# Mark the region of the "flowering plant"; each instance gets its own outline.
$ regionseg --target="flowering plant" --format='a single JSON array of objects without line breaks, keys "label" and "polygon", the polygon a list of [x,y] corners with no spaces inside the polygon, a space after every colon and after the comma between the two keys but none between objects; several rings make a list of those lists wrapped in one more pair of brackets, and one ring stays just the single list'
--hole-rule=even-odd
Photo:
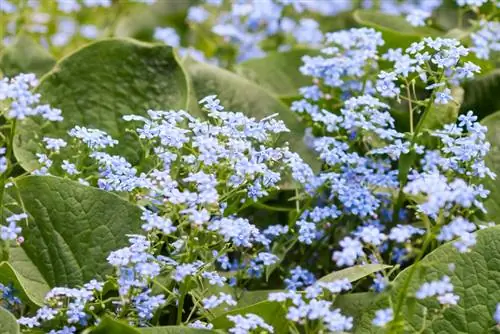
[{"label": "flowering plant", "polygon": [[[388,1],[372,3],[276,0],[227,2],[210,0],[195,5],[148,1],[38,1],[16,2],[9,0],[0,5],[5,18],[0,87],[0,328],[9,333],[321,333],[492,332],[500,329],[499,254],[497,152],[500,143],[494,132],[499,125],[495,92],[499,52],[499,4],[494,1]],[[99,39],[80,48],[88,39]]]}]

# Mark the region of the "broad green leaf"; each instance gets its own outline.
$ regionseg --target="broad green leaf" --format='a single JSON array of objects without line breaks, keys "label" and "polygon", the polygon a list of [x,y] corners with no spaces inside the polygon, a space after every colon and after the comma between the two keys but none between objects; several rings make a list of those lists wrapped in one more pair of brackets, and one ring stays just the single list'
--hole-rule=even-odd
[{"label": "broad green leaf", "polygon": [[2,307],[0,307],[0,334],[15,334],[20,333],[19,325],[18,325],[15,317],[7,310]]},{"label": "broad green leaf", "polygon": [[453,97],[453,101],[449,101],[446,105],[440,104],[433,104],[431,108],[425,113],[419,121],[417,128],[419,132],[428,129],[433,129],[442,128],[444,124],[454,123],[457,119],[460,106],[463,101],[464,95],[464,90],[460,87],[454,87],[451,91],[451,96]]},{"label": "broad green leaf", "polygon": [[353,266],[348,268],[333,272],[319,279],[319,281],[328,282],[332,282],[341,279],[347,279],[351,282],[353,282],[372,274],[379,271],[386,269],[391,268],[391,266],[382,264],[367,264],[365,265],[359,265]]},{"label": "broad green leaf", "polygon": [[373,28],[382,33],[385,43],[382,49],[395,48],[406,48],[413,42],[421,40],[424,37],[436,37],[442,34],[438,31],[428,27],[414,27],[401,16],[396,16],[370,10],[356,10],[353,15],[355,21],[361,25]]},{"label": "broad green leaf", "polygon": [[245,307],[232,310],[219,316],[211,321],[215,329],[227,330],[234,327],[234,323],[227,318],[228,315],[238,315],[236,314],[244,315],[250,313],[255,314],[263,318],[266,323],[274,327],[274,334],[289,333],[287,324],[288,320],[286,318],[286,312],[280,303],[267,301],[263,301],[250,306]]},{"label": "broad green leaf", "polygon": [[307,49],[297,49],[285,52],[275,52],[269,53],[266,57],[262,58],[250,59],[235,66],[235,72],[240,75],[257,84],[261,87],[279,97],[284,97],[299,96],[299,87],[307,86],[312,84],[312,78],[302,75],[299,69],[303,63],[302,58],[305,54],[313,56],[319,54],[319,51]]},{"label": "broad green leaf", "polygon": [[119,320],[113,319],[107,316],[103,317],[98,326],[88,332],[91,334],[138,334],[142,333],[139,330],[129,326],[128,324]]},{"label": "broad green leaf", "polygon": [[471,110],[481,118],[483,118],[495,112],[500,109],[500,100],[498,97],[498,92],[500,92],[500,69],[496,69],[486,75],[478,77],[464,84],[465,95],[464,93],[464,101],[460,110],[464,113]]},{"label": "broad green leaf", "polygon": [[500,224],[500,111],[490,115],[481,121],[482,125],[486,126],[488,130],[486,134],[486,139],[491,145],[490,149],[485,159],[486,166],[488,167],[497,174],[497,178],[493,180],[488,177],[484,179],[482,183],[490,192],[489,196],[485,203],[488,218],[492,220],[497,224]]},{"label": "broad green leaf", "polygon": [[60,61],[41,81],[38,90],[45,102],[62,110],[64,122],[44,125],[28,119],[19,124],[15,145],[15,155],[22,166],[29,171],[38,167],[33,154],[39,149],[40,138],[44,136],[59,137],[66,137],[69,129],[77,125],[101,129],[120,141],[116,151],[134,161],[138,159],[139,154],[135,140],[125,132],[126,126],[122,116],[129,114],[145,114],[147,109],[186,109],[188,90],[184,72],[177,60],[172,48],[167,46],[142,43],[131,40],[110,39],[92,43]]},{"label": "broad green leaf", "polygon": [[298,153],[308,162],[314,167],[319,168],[319,164],[315,156],[307,147],[303,140],[304,131],[304,127],[293,112],[286,106],[262,88],[240,76],[218,67],[203,63],[199,63],[187,58],[184,63],[191,80],[192,84],[198,100],[208,95],[216,94],[227,111],[241,112],[250,117],[261,119],[273,114],[277,113],[279,119],[284,121],[290,131],[284,138],[290,143],[291,149]]},{"label": "broad green leaf", "polygon": [[[460,297],[458,305],[447,308],[444,312],[442,318],[438,317],[432,321],[431,316],[441,307],[435,298],[429,298],[422,300],[412,298],[407,305],[403,307],[403,314],[408,326],[407,333],[415,333],[421,329],[424,312],[424,308],[427,308],[427,328],[424,333],[489,333],[495,325],[493,314],[500,299],[500,227],[491,227],[477,232],[477,243],[470,252],[460,254],[450,242],[438,248],[423,259],[415,274],[410,281],[408,292],[409,296],[414,296],[416,292],[423,283],[439,279],[446,274],[450,277],[454,287],[454,293]],[[387,298],[384,298],[365,311],[356,329],[356,333],[383,333],[371,324],[375,310],[387,307]],[[394,298],[399,294],[404,283],[408,276],[409,268],[407,268],[396,277],[392,294]],[[451,272],[449,266],[452,262],[456,268]],[[415,312],[409,312],[408,307],[413,307]]]},{"label": "broad green leaf", "polygon": [[[26,280],[37,281],[45,289],[45,281],[50,287],[61,286],[75,286],[80,285],[93,278],[102,279],[113,271],[106,260],[110,252],[128,244],[127,234],[140,232],[140,209],[114,194],[81,185],[75,182],[50,176],[30,176],[19,179],[16,183],[24,208],[29,216],[29,222],[23,226],[22,234],[25,240],[18,252],[10,252],[9,262],[16,271],[27,279],[22,282],[27,290],[35,286],[26,285]],[[38,294],[42,291],[30,291],[30,295]],[[41,277],[35,277],[37,268]]]},{"label": "broad green leaf", "polygon": [[160,327],[154,327],[142,328],[138,328],[139,333],[146,334],[203,334],[218,333],[214,330],[202,329],[197,329],[188,327],[178,326],[164,326]]},{"label": "broad green leaf", "polygon": [[24,34],[17,37],[13,44],[8,46],[0,55],[0,69],[6,77],[12,77],[21,73],[33,73],[40,76],[50,71],[56,62],[55,58],[45,49],[30,37]]}]

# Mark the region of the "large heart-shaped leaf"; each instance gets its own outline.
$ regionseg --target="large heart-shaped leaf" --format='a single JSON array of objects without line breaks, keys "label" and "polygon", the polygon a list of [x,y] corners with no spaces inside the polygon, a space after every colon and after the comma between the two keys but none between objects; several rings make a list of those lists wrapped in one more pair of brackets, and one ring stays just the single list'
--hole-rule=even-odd
[{"label": "large heart-shaped leaf", "polygon": [[24,34],[17,37],[13,44],[8,46],[0,55],[0,69],[6,77],[12,77],[20,73],[33,73],[40,76],[50,71],[56,62],[55,58],[45,49],[30,37]]},{"label": "large heart-shaped leaf", "polygon": [[308,148],[303,140],[304,131],[304,127],[293,112],[276,98],[270,94],[264,89],[249,81],[244,78],[226,70],[204,63],[199,63],[187,58],[184,63],[190,77],[194,92],[198,99],[208,95],[216,94],[221,101],[222,105],[229,111],[234,111],[241,112],[249,116],[258,119],[277,113],[279,119],[284,121],[290,131],[285,138],[289,142],[292,149],[298,153],[308,162],[315,167],[319,167],[318,161],[312,152]]},{"label": "large heart-shaped leaf", "polygon": [[486,136],[487,140],[491,145],[490,150],[485,159],[485,163],[491,170],[497,174],[497,178],[493,180],[487,177],[483,182],[485,186],[491,193],[485,203],[485,205],[489,219],[493,220],[498,224],[500,224],[500,111],[487,117],[480,122],[488,128]]},{"label": "large heart-shaped leaf", "polygon": [[1,307],[0,308],[0,334],[15,334],[20,333],[19,326],[17,323],[16,318],[7,310]]},{"label": "large heart-shaped leaf", "polygon": [[[113,270],[105,260],[110,252],[127,245],[127,234],[140,232],[140,218],[141,210],[114,194],[81,185],[75,182],[50,176],[28,176],[16,181],[12,191],[18,191],[24,209],[29,216],[28,224],[22,224],[24,241],[22,247],[10,252],[8,261],[18,280],[17,284],[21,285],[31,299],[38,303],[44,288],[58,286],[78,286],[93,278],[102,279]],[[0,275],[0,279],[15,277]]]},{"label": "large heart-shaped leaf", "polygon": [[141,43],[131,40],[110,39],[93,43],[81,49],[59,62],[54,69],[45,76],[37,89],[45,102],[62,110],[64,122],[44,125],[28,119],[19,124],[15,147],[15,154],[21,165],[28,170],[34,170],[37,166],[33,153],[39,149],[40,137],[46,136],[57,137],[66,136],[69,129],[77,125],[101,129],[120,141],[116,151],[133,160],[138,158],[139,152],[131,135],[125,132],[126,126],[121,116],[128,114],[145,114],[147,109],[186,109],[188,89],[184,72],[177,60],[172,48],[168,46]]},{"label": "large heart-shaped leaf", "polygon": [[[426,256],[419,265],[422,270],[411,278],[407,292],[414,296],[416,292],[423,283],[439,279],[444,275],[449,275],[454,286],[454,291],[460,298],[457,306],[453,306],[445,310],[442,317],[431,319],[435,311],[439,309],[439,304],[434,297],[421,300],[413,299],[403,307],[403,314],[408,326],[407,330],[412,333],[417,332],[421,329],[424,312],[424,308],[427,308],[427,327],[424,333],[488,333],[495,325],[493,314],[500,299],[500,227],[492,227],[477,232],[477,243],[469,253],[459,253],[452,243],[445,244]],[[374,311],[389,306],[386,297],[365,311],[356,328],[356,333],[383,333],[383,330],[372,325]],[[400,292],[409,273],[409,269],[406,269],[397,276],[394,282],[393,296],[396,297]],[[450,272],[450,263],[454,264],[455,269]]]},{"label": "large heart-shaped leaf", "polygon": [[235,68],[235,72],[244,77],[256,83],[263,88],[279,97],[291,97],[300,95],[298,91],[300,87],[311,85],[313,78],[302,75],[298,68],[303,65],[302,57],[305,55],[317,55],[320,51],[307,49],[297,49],[286,52],[277,52],[269,53],[265,58],[257,58],[248,60],[239,64]]},{"label": "large heart-shaped leaf", "polygon": [[385,41],[385,43],[382,49],[395,48],[406,48],[413,42],[421,40],[424,37],[437,37],[442,33],[429,27],[414,27],[401,16],[396,16],[370,10],[356,10],[353,15],[356,22],[364,26],[373,28],[381,32]]}]

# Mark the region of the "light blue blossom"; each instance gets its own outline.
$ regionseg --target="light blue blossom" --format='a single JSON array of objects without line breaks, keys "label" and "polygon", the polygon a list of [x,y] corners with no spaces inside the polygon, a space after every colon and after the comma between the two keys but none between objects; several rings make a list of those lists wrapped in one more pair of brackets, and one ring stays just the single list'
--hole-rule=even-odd
[{"label": "light blue blossom", "polygon": [[383,327],[388,323],[393,320],[394,317],[392,308],[386,308],[388,309],[377,310],[375,313],[375,317],[372,322],[375,326],[379,327]]},{"label": "light blue blossom", "polygon": [[343,249],[340,251],[335,251],[333,254],[333,259],[338,266],[351,266],[355,263],[358,258],[364,254],[363,250],[362,245],[359,240],[346,237],[340,241],[339,244]]}]

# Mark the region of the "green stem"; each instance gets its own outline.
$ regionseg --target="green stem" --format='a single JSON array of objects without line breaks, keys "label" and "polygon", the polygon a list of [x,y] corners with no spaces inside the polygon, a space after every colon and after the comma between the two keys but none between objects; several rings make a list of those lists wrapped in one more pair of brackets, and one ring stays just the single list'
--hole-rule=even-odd
[{"label": "green stem", "polygon": [[422,247],[419,254],[415,260],[413,265],[410,268],[407,276],[403,284],[403,287],[399,295],[395,310],[395,314],[394,318],[393,323],[397,324],[401,317],[401,311],[405,300],[407,296],[407,291],[411,282],[412,278],[415,273],[419,262],[423,257],[427,248],[430,244],[432,240],[432,233],[428,232],[425,239]]}]

